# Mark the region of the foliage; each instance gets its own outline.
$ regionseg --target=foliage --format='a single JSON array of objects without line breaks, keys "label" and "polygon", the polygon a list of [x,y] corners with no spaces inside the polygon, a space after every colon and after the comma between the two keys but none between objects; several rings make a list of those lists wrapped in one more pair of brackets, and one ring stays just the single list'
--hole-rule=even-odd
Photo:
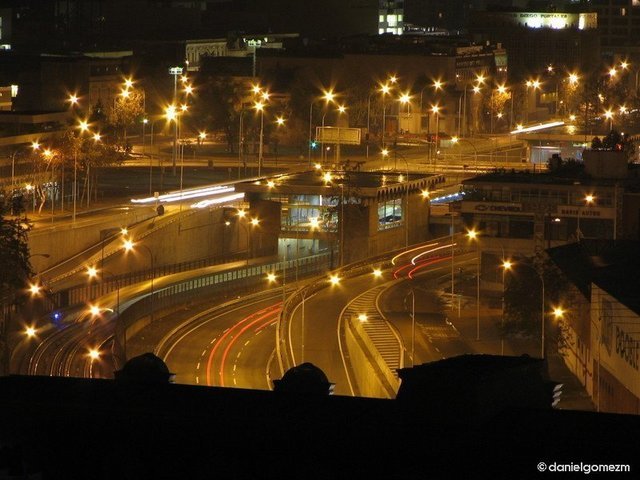
[{"label": "foliage", "polygon": [[23,218],[7,216],[11,208],[9,204],[10,200],[4,192],[0,192],[0,295],[2,299],[13,298],[16,290],[25,288],[27,279],[33,274],[29,259],[28,232],[32,226]]},{"label": "foliage", "polygon": [[[123,139],[126,144],[126,134],[127,128],[135,124],[141,119],[144,114],[145,95],[143,90],[134,88],[126,90],[126,96],[120,94],[115,98],[113,107],[108,118],[108,122],[114,127],[116,132],[123,131]],[[94,107],[94,112],[99,113]]]},{"label": "foliage", "polygon": [[204,83],[199,89],[199,93],[193,104],[193,117],[200,119],[199,128],[209,131],[224,131],[229,151],[234,152],[234,146],[237,142],[237,135],[242,102],[242,84],[234,78],[209,75],[204,79]]},{"label": "foliage", "polygon": [[544,305],[545,317],[549,314],[551,306],[560,304],[560,297],[567,288],[566,280],[558,274],[549,259],[539,256],[532,259],[523,259],[514,263],[512,270],[505,277],[505,317],[504,328],[506,334],[515,334],[529,336],[535,336],[540,335],[542,306],[542,283],[540,279],[540,274],[544,281],[545,292]]}]

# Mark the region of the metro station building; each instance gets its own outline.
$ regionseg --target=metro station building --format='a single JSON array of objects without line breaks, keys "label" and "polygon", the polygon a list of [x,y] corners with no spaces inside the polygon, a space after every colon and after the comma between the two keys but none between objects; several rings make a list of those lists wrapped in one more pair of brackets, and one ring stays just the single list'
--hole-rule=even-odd
[{"label": "metro station building", "polygon": [[326,252],[333,252],[332,268],[428,239],[429,211],[428,193],[445,180],[443,176],[402,172],[372,172],[316,170],[293,174],[289,174],[236,185],[236,191],[245,193],[245,200],[249,205],[250,215],[260,218],[260,230],[263,224],[270,232],[268,236],[262,235],[272,252],[278,251],[281,258],[289,259]]}]

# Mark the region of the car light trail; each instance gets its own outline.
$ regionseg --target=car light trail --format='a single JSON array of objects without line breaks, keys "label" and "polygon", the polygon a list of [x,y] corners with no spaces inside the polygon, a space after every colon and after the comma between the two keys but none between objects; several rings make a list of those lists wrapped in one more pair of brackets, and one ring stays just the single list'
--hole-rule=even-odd
[{"label": "car light trail", "polygon": [[439,257],[435,259],[429,260],[431,261],[422,262],[408,273],[408,278],[412,280],[413,280],[413,274],[417,271],[427,266],[429,266],[451,258],[450,256],[448,257]]},{"label": "car light trail", "polygon": [[[228,343],[226,348],[223,353],[221,361],[219,374],[220,378],[220,386],[225,386],[224,379],[224,370],[227,356],[230,350],[243,333],[257,323],[262,322],[259,326],[259,328],[263,327],[276,321],[281,309],[279,307],[274,311],[269,312],[259,317],[251,323],[244,326]],[[238,357],[239,357],[241,352],[239,352]],[[266,322],[263,320],[267,319]]]},{"label": "car light trail", "polygon": [[[243,325],[248,323],[252,325],[272,314],[276,309],[278,312],[282,305],[281,302],[249,315],[225,331],[211,351],[207,362],[206,375],[206,382],[208,386],[212,386],[211,377],[211,369],[214,357],[219,347],[223,344],[224,340],[238,328],[242,328]],[[221,379],[222,381],[222,368],[220,371]],[[253,320],[258,316],[258,320]]]},{"label": "car light trail", "polygon": [[137,199],[131,199],[131,203],[138,204],[146,204],[158,202],[162,202],[167,203],[177,201],[202,197],[217,194],[235,192],[235,188],[230,186],[213,186],[211,187],[201,188],[186,190],[181,191],[183,192],[173,192],[161,195],[157,197],[148,197]]},{"label": "car light trail", "polygon": [[234,193],[234,194],[221,197],[203,200],[192,205],[191,204],[191,208],[204,208],[208,207],[212,205],[217,205],[232,202],[238,200],[244,199],[244,193]]},{"label": "car light trail", "polygon": [[564,125],[564,121],[555,121],[541,124],[527,127],[518,128],[510,132],[511,134],[526,133],[537,131]]},{"label": "car light trail", "polygon": [[421,257],[427,254],[432,253],[439,250],[447,248],[451,248],[451,247],[456,245],[455,242],[454,244],[442,245],[444,246],[437,247],[424,252],[417,255],[412,258],[411,263],[412,265],[416,265],[416,260]]},{"label": "car light trail", "polygon": [[402,252],[393,257],[391,262],[393,266],[394,265],[395,265],[396,260],[402,256],[412,252],[431,247],[438,245],[438,242],[418,247],[413,248]]}]

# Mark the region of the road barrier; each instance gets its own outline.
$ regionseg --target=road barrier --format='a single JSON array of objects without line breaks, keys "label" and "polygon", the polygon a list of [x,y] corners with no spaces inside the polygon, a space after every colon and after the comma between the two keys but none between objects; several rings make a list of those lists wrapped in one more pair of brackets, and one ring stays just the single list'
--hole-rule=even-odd
[{"label": "road barrier", "polygon": [[265,285],[266,274],[284,268],[289,278],[297,272],[298,278],[317,274],[329,265],[331,255],[327,253],[285,261],[274,261],[272,256],[267,261],[260,259],[262,263],[255,263],[244,267],[230,266],[209,273],[201,274],[163,286],[151,294],[149,293],[120,311],[120,317],[116,323],[115,332],[114,352],[116,359],[121,365],[126,357],[126,342],[129,337],[129,330],[138,331],[152,321],[154,313],[200,298],[215,298],[221,301],[263,289]]}]

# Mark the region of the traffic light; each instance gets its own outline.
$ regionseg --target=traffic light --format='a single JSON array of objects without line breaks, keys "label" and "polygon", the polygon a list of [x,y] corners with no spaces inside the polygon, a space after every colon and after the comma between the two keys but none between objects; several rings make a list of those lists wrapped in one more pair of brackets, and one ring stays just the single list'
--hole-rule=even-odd
[{"label": "traffic light", "polygon": [[310,145],[312,149],[316,149],[317,147],[317,142],[315,141],[311,141]]}]

